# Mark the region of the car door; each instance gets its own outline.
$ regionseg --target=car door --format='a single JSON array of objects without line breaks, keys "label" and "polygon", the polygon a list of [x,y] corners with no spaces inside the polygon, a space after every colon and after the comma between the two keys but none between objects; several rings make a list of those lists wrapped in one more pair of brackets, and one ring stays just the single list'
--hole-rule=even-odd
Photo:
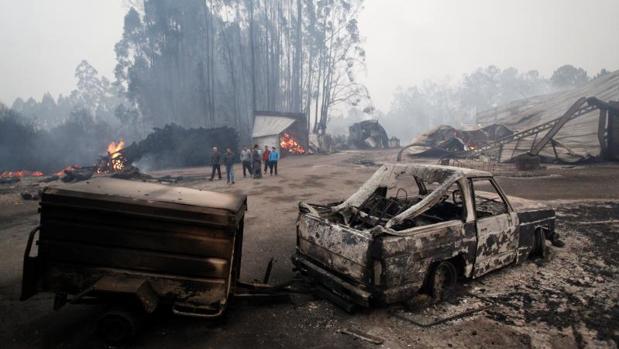
[{"label": "car door", "polygon": [[514,262],[517,254],[517,216],[513,211],[506,198],[492,178],[488,177],[472,178],[471,183],[476,220],[477,240],[477,250],[474,268],[473,277],[477,277]]}]

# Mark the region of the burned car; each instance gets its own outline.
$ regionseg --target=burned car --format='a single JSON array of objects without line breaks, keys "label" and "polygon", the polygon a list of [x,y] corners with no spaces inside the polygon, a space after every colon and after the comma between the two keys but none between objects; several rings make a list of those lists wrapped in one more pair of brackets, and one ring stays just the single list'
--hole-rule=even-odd
[{"label": "burned car", "polygon": [[545,239],[556,239],[554,211],[529,200],[507,197],[489,172],[445,166],[412,164],[383,165],[359,190],[343,202],[325,205],[300,203],[297,225],[297,248],[292,260],[297,270],[313,280],[332,297],[345,303],[365,306],[409,301],[421,293],[428,294],[436,301],[459,278],[477,278],[496,269],[521,262],[534,255],[542,255],[545,250]]}]

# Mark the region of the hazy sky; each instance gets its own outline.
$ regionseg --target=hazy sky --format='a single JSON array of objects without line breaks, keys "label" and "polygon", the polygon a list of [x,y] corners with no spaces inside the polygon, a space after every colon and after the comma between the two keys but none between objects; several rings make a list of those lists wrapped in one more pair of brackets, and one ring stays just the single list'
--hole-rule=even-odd
[{"label": "hazy sky", "polygon": [[[619,0],[367,0],[360,21],[361,34],[366,38],[367,62],[367,74],[363,77],[377,106],[384,110],[388,108],[393,91],[398,87],[422,83],[426,79],[456,79],[478,67],[495,64],[502,68],[513,66],[521,70],[536,69],[548,77],[557,66],[568,63],[581,66],[591,73],[596,73],[602,68],[613,70],[619,69]],[[17,97],[35,96],[38,100],[47,90],[54,95],[69,92],[74,86],[73,70],[81,59],[86,59],[105,75],[111,78],[114,65],[113,47],[122,34],[122,19],[126,10],[120,0],[0,0],[0,101],[10,104]]]}]

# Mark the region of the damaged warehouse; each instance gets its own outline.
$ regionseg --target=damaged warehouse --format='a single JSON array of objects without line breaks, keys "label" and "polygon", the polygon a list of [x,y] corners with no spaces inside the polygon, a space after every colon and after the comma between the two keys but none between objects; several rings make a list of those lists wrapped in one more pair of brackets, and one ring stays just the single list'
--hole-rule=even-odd
[{"label": "damaged warehouse", "polygon": [[458,130],[449,126],[441,126],[418,137],[407,147],[407,153],[412,156],[465,157],[475,157],[483,154],[497,161],[508,162],[529,155],[538,156],[545,162],[553,161],[571,163],[597,158],[604,160],[619,160],[619,102],[611,100],[619,95],[619,72],[614,72],[590,82],[581,88],[522,100],[478,114],[476,122],[480,125],[488,125],[477,130]]}]

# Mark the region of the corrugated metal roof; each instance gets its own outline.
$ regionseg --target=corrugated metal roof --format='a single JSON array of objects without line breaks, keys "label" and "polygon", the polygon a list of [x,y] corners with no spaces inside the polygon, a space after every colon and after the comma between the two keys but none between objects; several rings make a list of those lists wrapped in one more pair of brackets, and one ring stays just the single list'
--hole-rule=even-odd
[{"label": "corrugated metal roof", "polygon": [[[552,94],[532,97],[514,102],[477,114],[478,125],[485,126],[496,123],[502,124],[515,131],[524,130],[557,118],[564,114],[579,97],[596,97],[605,102],[619,99],[619,70],[596,79],[579,88],[559,92]],[[565,124],[553,139],[559,142],[577,157],[596,156],[601,152],[597,133],[598,129],[599,111],[595,110]],[[529,150],[535,138],[531,137],[519,141],[515,141],[503,147],[503,153],[500,159],[507,159]],[[549,144],[542,150],[541,155],[554,157],[552,146]],[[559,157],[564,158],[560,153]]]},{"label": "corrugated metal roof", "polygon": [[278,135],[293,124],[296,120],[292,118],[287,117],[275,116],[256,116],[255,118],[253,131],[252,138],[262,137],[272,135]]}]

